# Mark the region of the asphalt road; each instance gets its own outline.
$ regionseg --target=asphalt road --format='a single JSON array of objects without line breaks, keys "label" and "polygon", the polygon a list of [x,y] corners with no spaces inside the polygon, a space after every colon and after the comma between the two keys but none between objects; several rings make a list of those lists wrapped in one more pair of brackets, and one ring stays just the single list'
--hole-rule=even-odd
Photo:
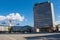
[{"label": "asphalt road", "polygon": [[40,33],[38,34],[0,34],[0,40],[60,40],[60,33]]}]

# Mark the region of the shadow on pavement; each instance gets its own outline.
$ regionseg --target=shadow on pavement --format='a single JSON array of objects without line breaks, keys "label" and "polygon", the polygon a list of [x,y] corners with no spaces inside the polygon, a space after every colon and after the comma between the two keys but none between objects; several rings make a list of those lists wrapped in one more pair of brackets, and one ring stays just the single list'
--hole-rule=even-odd
[{"label": "shadow on pavement", "polygon": [[28,37],[24,37],[28,40],[60,40],[60,34],[53,34],[55,35],[50,35],[42,36],[38,36]]}]

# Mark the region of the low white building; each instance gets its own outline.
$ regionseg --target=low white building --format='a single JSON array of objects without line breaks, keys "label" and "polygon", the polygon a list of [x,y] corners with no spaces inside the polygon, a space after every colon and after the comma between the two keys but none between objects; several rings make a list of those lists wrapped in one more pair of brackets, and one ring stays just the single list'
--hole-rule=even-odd
[{"label": "low white building", "polygon": [[60,24],[58,24],[57,27],[58,27],[58,31],[60,31]]},{"label": "low white building", "polygon": [[8,31],[8,26],[0,26],[0,31]]}]

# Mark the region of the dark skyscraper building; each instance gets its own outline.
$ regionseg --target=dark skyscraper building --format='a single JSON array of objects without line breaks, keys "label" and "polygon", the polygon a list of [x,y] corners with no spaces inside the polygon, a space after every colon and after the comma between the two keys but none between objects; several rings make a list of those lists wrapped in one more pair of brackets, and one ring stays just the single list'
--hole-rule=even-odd
[{"label": "dark skyscraper building", "polygon": [[36,31],[36,28],[39,28],[39,31],[43,30],[44,31],[49,31],[47,30],[52,31],[54,29],[55,29],[54,16],[53,4],[50,2],[45,2],[41,3],[36,3],[34,6],[34,10],[33,8],[34,12],[34,26]]}]

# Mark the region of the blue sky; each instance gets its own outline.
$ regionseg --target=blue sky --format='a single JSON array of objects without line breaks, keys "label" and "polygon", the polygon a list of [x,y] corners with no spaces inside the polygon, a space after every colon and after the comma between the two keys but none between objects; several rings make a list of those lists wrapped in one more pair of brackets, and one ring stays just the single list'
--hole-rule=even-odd
[{"label": "blue sky", "polygon": [[[29,25],[33,26],[34,22],[33,15],[33,10],[34,4],[39,2],[43,2],[48,1],[46,0],[0,0],[0,15],[1,15],[5,16],[10,14],[11,13],[20,13],[20,15],[25,16],[23,17],[27,20],[25,21],[20,22],[21,27],[22,26],[25,25]],[[56,24],[59,24],[60,22],[60,0],[48,0],[49,1],[53,3],[54,5],[54,10],[55,20]]]}]

